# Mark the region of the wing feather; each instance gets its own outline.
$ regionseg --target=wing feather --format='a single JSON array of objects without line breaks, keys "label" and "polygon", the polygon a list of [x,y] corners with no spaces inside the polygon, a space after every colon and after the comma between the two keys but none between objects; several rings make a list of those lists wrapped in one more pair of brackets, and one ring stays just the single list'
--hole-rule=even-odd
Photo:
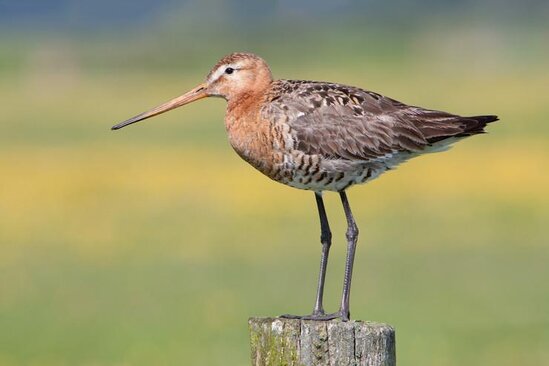
[{"label": "wing feather", "polygon": [[265,118],[276,119],[282,117],[289,126],[296,143],[296,148],[307,154],[317,154],[326,158],[353,159],[369,160],[382,158],[387,155],[405,151],[410,152],[420,151],[433,143],[455,136],[465,136],[482,132],[486,123],[496,120],[496,116],[463,117],[440,111],[430,110],[404,104],[398,101],[358,88],[338,84],[302,81],[279,80],[273,84],[271,103],[266,103]]}]

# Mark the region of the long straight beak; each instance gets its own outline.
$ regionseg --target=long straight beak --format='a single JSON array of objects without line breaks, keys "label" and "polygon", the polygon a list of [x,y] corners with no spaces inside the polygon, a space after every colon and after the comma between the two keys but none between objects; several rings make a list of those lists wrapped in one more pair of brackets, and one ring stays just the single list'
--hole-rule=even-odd
[{"label": "long straight beak", "polygon": [[163,113],[176,108],[200,99],[207,97],[206,88],[207,85],[205,83],[199,85],[193,89],[186,93],[169,101],[146,112],[140,114],[125,121],[115,125],[110,130],[117,130],[121,128],[129,125],[149,118]]}]

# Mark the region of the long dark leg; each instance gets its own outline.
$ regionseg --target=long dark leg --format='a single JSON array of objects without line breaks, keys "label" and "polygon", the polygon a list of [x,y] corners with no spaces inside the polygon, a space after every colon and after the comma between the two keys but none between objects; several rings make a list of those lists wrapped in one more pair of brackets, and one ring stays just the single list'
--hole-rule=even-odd
[{"label": "long dark leg", "polygon": [[318,282],[316,300],[313,312],[313,315],[325,314],[323,306],[323,298],[325,279],[327,267],[328,259],[332,236],[329,225],[321,192],[315,192],[315,196],[319,215],[321,231],[321,238],[322,249]]},{"label": "long dark leg", "polygon": [[[321,231],[321,236],[320,236],[322,247],[320,266],[320,271],[318,279],[317,291],[315,305],[312,314],[303,316],[299,315],[289,315],[291,314],[280,315],[284,318],[307,319],[321,319],[326,316],[323,306],[323,297],[325,280],[327,268],[327,265],[332,236],[329,225],[321,192],[315,192],[315,196],[319,215]],[[334,316],[330,317],[334,319]]]},{"label": "long dark leg", "polygon": [[342,299],[341,300],[340,311],[342,320],[348,321],[350,316],[350,293],[352,273],[355,254],[359,231],[352,214],[350,206],[345,192],[341,190],[340,195],[347,221],[347,227],[346,236],[348,244],[344,278]]}]

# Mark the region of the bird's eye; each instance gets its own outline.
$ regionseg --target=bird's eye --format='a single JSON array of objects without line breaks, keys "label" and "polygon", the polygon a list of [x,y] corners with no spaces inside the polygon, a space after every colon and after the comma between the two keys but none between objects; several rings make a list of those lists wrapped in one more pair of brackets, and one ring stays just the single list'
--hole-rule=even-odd
[{"label": "bird's eye", "polygon": [[225,73],[228,74],[232,74],[234,71],[234,69],[230,67],[229,67],[225,69]]}]

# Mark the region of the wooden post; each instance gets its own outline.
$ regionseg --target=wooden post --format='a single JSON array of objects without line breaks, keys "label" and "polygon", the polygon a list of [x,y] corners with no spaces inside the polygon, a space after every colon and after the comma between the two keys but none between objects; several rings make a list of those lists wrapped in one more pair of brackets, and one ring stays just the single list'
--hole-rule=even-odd
[{"label": "wooden post", "polygon": [[276,318],[249,318],[249,324],[251,343],[252,366],[389,366],[396,366],[395,345],[395,333],[393,328],[386,324],[358,321],[342,322],[337,320],[331,321],[311,321]]}]

